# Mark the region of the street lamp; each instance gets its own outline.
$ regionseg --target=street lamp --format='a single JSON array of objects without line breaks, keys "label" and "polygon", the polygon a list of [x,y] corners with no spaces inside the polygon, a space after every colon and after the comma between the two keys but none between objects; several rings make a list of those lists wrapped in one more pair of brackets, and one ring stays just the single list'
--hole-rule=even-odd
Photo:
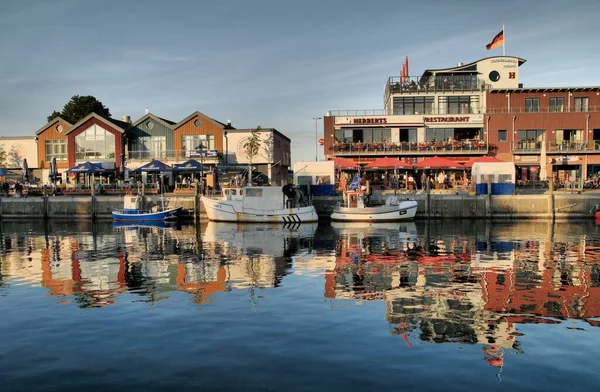
[{"label": "street lamp", "polygon": [[315,120],[315,161],[318,161],[318,134],[317,136],[318,120],[322,120],[322,117],[316,117],[312,119]]}]

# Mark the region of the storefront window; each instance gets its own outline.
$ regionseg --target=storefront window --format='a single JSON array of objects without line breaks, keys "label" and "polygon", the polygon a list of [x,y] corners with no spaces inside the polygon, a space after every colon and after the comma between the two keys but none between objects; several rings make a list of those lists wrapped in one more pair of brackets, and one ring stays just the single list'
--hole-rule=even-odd
[{"label": "storefront window", "polygon": [[115,159],[115,135],[98,126],[94,126],[87,129],[83,132],[75,136],[75,140],[76,160],[81,161],[109,159]]},{"label": "storefront window", "polygon": [[391,143],[391,129],[382,129],[376,128],[378,129],[365,129],[343,130],[339,130],[335,132],[335,136],[336,142],[341,143]]}]

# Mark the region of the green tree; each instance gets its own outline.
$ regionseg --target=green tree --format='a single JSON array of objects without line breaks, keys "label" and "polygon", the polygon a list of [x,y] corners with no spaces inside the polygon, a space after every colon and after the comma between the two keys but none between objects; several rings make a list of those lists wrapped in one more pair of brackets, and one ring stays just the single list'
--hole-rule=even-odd
[{"label": "green tree", "polygon": [[0,146],[0,168],[5,168],[7,164],[7,154],[5,150],[4,151],[4,146]]},{"label": "green tree", "polygon": [[93,96],[84,96],[74,95],[64,106],[61,112],[54,111],[48,118],[48,122],[58,116],[59,116],[72,124],[74,124],[86,116],[93,112],[104,117],[110,117],[111,115],[109,109],[105,107],[102,103]]},{"label": "green tree", "polygon": [[260,146],[260,136],[261,126],[257,126],[256,129],[251,130],[251,136],[247,139],[243,145],[243,149],[244,148],[249,160],[248,175],[248,184],[251,184],[252,180],[252,170],[253,158],[258,154]]}]

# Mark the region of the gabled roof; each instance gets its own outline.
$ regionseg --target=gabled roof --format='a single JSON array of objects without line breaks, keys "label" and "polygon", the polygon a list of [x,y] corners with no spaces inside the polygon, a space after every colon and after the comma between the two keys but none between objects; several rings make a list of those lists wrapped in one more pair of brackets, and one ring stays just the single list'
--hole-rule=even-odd
[{"label": "gabled roof", "polygon": [[131,126],[133,127],[137,126],[142,123],[149,118],[160,123],[168,128],[172,129],[175,122],[156,116],[151,113],[147,113],[149,114],[146,114],[142,117],[134,122]]},{"label": "gabled roof", "polygon": [[70,128],[73,125],[59,116],[57,116],[38,130],[35,134],[38,135],[45,131],[47,129],[60,120],[67,124]]},{"label": "gabled roof", "polygon": [[220,122],[210,117],[209,117],[198,111],[195,111],[195,112],[191,114],[176,124],[171,127],[175,130],[177,129],[189,121],[193,118],[197,116],[200,116],[207,119],[215,125],[217,126],[224,127],[228,127],[228,129],[235,129],[234,127],[229,128],[227,125]]},{"label": "gabled roof", "polygon": [[130,127],[129,123],[114,119],[101,116],[97,114],[92,112],[79,121],[68,129],[64,134],[69,134],[78,127],[86,122],[91,118],[95,118],[104,123],[109,123],[116,129],[121,133],[125,133],[126,130]]}]

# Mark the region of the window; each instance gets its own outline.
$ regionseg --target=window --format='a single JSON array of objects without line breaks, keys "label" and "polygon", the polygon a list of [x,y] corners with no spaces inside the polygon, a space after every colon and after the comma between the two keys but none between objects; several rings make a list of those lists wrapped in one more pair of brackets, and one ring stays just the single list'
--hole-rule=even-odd
[{"label": "window", "polygon": [[563,112],[564,108],[564,98],[562,97],[551,97],[550,100],[550,104],[549,111],[552,112]]},{"label": "window", "polygon": [[67,143],[66,139],[50,139],[45,141],[45,146],[46,162],[52,162],[53,157],[58,161],[67,161]]},{"label": "window", "polygon": [[408,142],[413,143],[417,142],[417,129],[415,128],[407,128],[409,129],[401,128],[403,129],[399,129],[399,134],[400,142]]},{"label": "window", "polygon": [[214,135],[182,135],[182,147],[187,157],[187,153],[198,150],[215,150]]},{"label": "window", "polygon": [[507,130],[499,130],[498,133],[498,141],[501,142],[506,142],[507,140]]},{"label": "window", "polygon": [[246,191],[246,197],[262,197],[263,195],[263,190],[260,188],[247,188]]},{"label": "window", "polygon": [[75,136],[75,144],[76,160],[84,160],[82,161],[92,160],[115,159],[115,135],[96,125],[94,125],[83,132]]},{"label": "window", "polygon": [[449,139],[454,139],[454,128],[426,128],[426,141],[435,141],[439,142],[441,141],[445,141]]},{"label": "window", "polygon": [[518,148],[523,149],[540,149],[544,138],[545,130],[518,130]]},{"label": "window", "polygon": [[443,96],[438,98],[439,110],[438,109],[439,114],[468,114],[478,112],[479,100],[479,96]]},{"label": "window", "polygon": [[575,97],[574,100],[574,108],[575,112],[587,112],[588,110],[588,97]]},{"label": "window", "polygon": [[433,114],[433,109],[434,97],[393,97],[393,115],[403,115],[426,114]]},{"label": "window", "polygon": [[339,143],[384,143],[382,142],[391,143],[391,130],[383,128],[381,129],[364,129],[342,130],[335,131],[335,141]]},{"label": "window", "polygon": [[526,98],[525,101],[525,111],[528,112],[539,112],[539,98]]},{"label": "window", "polygon": [[143,159],[151,159],[155,158],[158,159],[167,157],[166,154],[167,145],[166,136],[152,136],[150,137],[141,137],[133,140],[132,145],[132,149],[131,154],[132,158]]}]

